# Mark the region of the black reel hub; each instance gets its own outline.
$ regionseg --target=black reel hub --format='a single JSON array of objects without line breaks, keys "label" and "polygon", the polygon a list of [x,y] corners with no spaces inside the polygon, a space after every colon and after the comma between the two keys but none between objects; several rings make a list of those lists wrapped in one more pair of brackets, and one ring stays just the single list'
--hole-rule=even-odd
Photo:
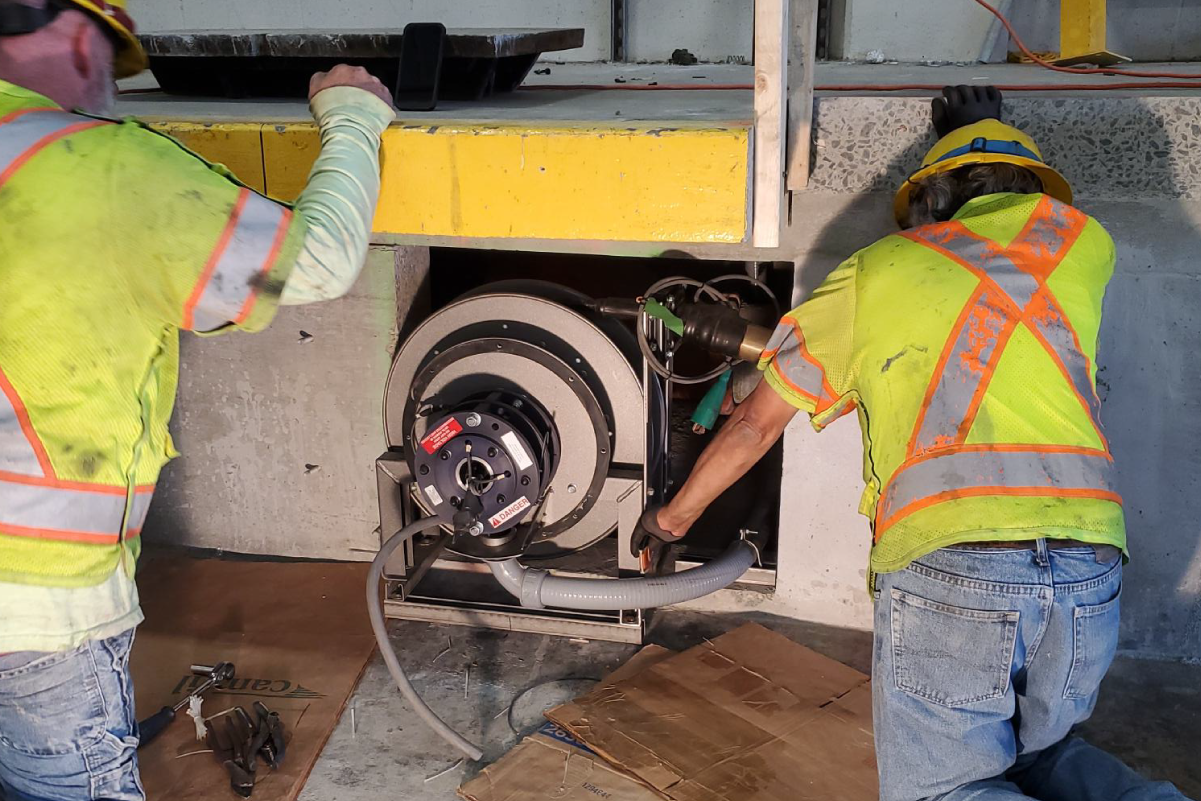
[{"label": "black reel hub", "polygon": [[412,452],[412,469],[424,504],[429,512],[453,527],[452,549],[460,553],[494,560],[522,550],[536,531],[538,508],[558,466],[559,435],[550,416],[533,399],[499,390],[466,398],[449,412],[434,419]]}]

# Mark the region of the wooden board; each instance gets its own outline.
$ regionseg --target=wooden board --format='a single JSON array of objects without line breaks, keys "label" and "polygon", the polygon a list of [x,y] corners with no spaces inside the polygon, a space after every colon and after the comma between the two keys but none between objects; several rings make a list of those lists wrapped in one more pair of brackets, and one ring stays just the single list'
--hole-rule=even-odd
[{"label": "wooden board", "polygon": [[[287,730],[287,759],[277,773],[260,764],[254,798],[258,801],[290,801],[297,797],[375,647],[364,606],[365,564],[257,562],[158,556],[150,558],[140,567],[139,586],[146,621],[138,630],[131,662],[140,719],[185,697],[199,679],[190,674],[189,665],[233,661],[238,673],[227,690],[206,696],[202,713],[208,717],[240,704],[249,711],[256,700],[279,712]],[[140,771],[149,798],[176,801],[225,801],[233,796],[226,771],[196,738],[193,720],[181,713],[168,729],[139,752]]]},{"label": "wooden board", "polygon": [[791,33],[788,68],[787,152],[786,187],[789,191],[802,190],[807,186],[811,165],[814,72],[817,40],[818,0],[791,0]]},{"label": "wooden board", "polygon": [[788,22],[788,0],[755,0],[755,29],[754,148],[752,244],[757,247],[778,247],[784,218],[785,121],[787,110],[787,87],[786,74],[789,31]]}]

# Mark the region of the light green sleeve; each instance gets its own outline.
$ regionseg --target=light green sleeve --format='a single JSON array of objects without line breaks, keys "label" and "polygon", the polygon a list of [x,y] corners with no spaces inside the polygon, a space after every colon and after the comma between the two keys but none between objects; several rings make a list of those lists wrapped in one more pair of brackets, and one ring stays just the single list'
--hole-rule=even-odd
[{"label": "light green sleeve", "polygon": [[349,290],[357,278],[365,260],[380,184],[380,136],[395,117],[392,107],[367,91],[350,87],[334,87],[318,93],[311,102],[311,111],[320,128],[322,147],[306,184],[295,205],[295,212],[308,224],[301,252],[285,284],[280,302],[284,305],[297,305],[339,298]]}]

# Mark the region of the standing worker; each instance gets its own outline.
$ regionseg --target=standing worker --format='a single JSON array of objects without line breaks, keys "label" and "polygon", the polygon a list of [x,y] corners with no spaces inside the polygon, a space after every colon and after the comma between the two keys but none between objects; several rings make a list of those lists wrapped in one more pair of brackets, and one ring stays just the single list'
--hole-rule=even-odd
[{"label": "standing worker", "polygon": [[993,87],[948,87],[932,108],[940,139],[896,196],[895,215],[905,230],[858,252],[833,272],[809,300],[783,318],[760,362],[766,379],[720,430],[673,501],[644,515],[643,529],[667,542],[683,536],[706,508],[773,445],[798,410],[809,414],[816,429],[857,408],[865,442],[866,491],[860,508],[874,523],[870,577],[875,597],[874,714],[881,801],[1063,799],[1143,801],[1183,798],[1172,785],[1147,782],[1113,757],[1069,735],[1090,714],[1117,646],[1125,528],[1110,451],[1100,423],[1094,364],[1103,295],[1115,262],[1113,241],[1096,221],[1071,206],[1071,189],[1023,132],[999,122],[1001,97]]},{"label": "standing worker", "polygon": [[135,121],[105,119],[115,95],[113,79],[138,73],[147,63],[122,0],[0,0],[0,655],[0,797],[10,801],[145,798],[136,769],[136,728],[128,661],[135,626],[142,620],[134,579],[142,526],[161,467],[175,453],[167,429],[178,378],[180,328],[206,335],[266,328],[279,306],[336,298],[348,291],[363,264],[379,185],[379,137],[394,117],[389,93],[363,69],[340,66],[312,77],[310,107],[321,131],[322,150],[295,208],[278,204],[242,186],[226,169],[206,162]]}]

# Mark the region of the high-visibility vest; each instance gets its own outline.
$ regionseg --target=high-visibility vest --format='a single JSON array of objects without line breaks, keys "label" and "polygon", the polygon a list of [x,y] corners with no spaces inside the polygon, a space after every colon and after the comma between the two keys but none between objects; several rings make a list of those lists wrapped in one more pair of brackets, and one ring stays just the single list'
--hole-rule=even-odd
[{"label": "high-visibility vest", "polygon": [[767,378],[785,397],[812,414],[818,427],[857,406],[865,435],[866,512],[874,524],[873,570],[892,571],[934,549],[961,542],[1061,537],[1125,547],[1124,520],[1109,446],[1101,427],[1094,364],[1103,293],[1113,267],[1113,243],[1098,223],[1076,209],[1044,195],[1004,195],[975,200],[955,220],[898,233],[866,249],[834,273],[810,301],[788,315],[768,347]]},{"label": "high-visibility vest", "polygon": [[131,566],[160,468],[175,453],[167,428],[177,383],[180,327],[208,334],[236,328],[258,330],[269,322],[305,231],[288,209],[237,185],[223,168],[207,164],[175,142],[132,121],[117,122],[65,112],[40,95],[0,81],[0,581],[53,586],[88,586],[105,580],[125,557]]}]

